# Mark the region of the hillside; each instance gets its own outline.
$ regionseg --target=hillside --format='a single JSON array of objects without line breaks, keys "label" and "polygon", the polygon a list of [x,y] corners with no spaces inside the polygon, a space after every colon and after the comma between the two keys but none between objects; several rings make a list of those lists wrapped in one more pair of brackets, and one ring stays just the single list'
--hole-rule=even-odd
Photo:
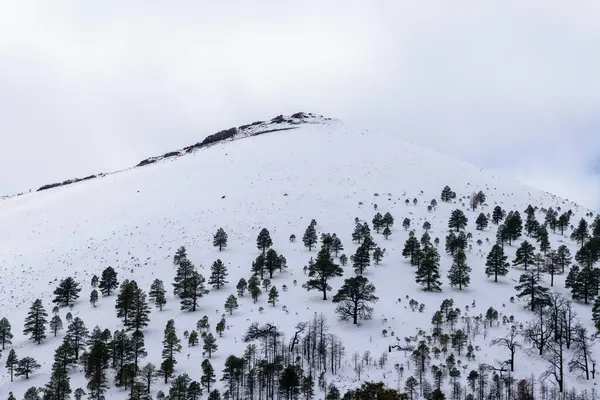
[{"label": "hillside", "polygon": [[[65,337],[68,311],[83,320],[90,331],[96,326],[113,332],[124,327],[115,310],[116,294],[100,297],[95,308],[89,302],[92,277],[110,266],[118,272],[118,280],[133,279],[146,293],[155,279],[163,280],[168,302],[161,312],[151,304],[150,324],[143,331],[147,356],[139,363],[160,366],[163,335],[168,320],[172,319],[183,346],[168,385],[160,377],[151,387],[153,399],[160,389],[167,394],[174,378],[186,372],[193,381],[202,379],[203,344],[190,348],[183,331],[192,332],[205,314],[219,346],[210,359],[218,379],[213,387],[225,393],[227,382],[221,382],[225,362],[230,354],[241,358],[248,344],[242,340],[252,322],[275,324],[285,336],[279,338],[279,347],[289,349],[297,324],[323,314],[334,343],[341,342],[346,350],[334,375],[328,365],[325,380],[343,393],[363,381],[381,381],[404,392],[407,378],[418,374],[410,352],[388,347],[407,344],[405,339],[424,331],[418,340],[431,340],[432,317],[445,299],[451,299],[462,314],[454,327],[443,325],[446,333],[472,326],[467,342],[474,346],[474,360],[450,348],[437,359],[432,352],[425,377],[434,386],[430,365],[442,365],[452,352],[460,363],[456,380],[465,394],[472,393],[466,377],[483,362],[496,367],[510,355],[506,349],[489,343],[506,335],[512,325],[525,325],[537,315],[526,308],[523,298],[510,302],[523,269],[510,266],[508,275],[495,280],[485,274],[486,258],[496,240],[497,225],[491,222],[484,230],[476,230],[475,221],[479,213],[492,213],[495,206],[520,213],[524,222],[527,205],[538,207],[535,218],[544,223],[543,209],[572,210],[571,226],[583,217],[591,224],[594,218],[591,211],[549,194],[495,176],[468,163],[394,139],[392,135],[368,131],[358,131],[335,120],[315,119],[283,131],[273,131],[265,122],[259,135],[244,135],[235,140],[214,143],[181,156],[159,159],[143,166],[73,184],[6,199],[0,203],[0,316],[9,319],[15,337],[2,353],[3,365],[11,348],[19,358],[33,356],[42,366],[27,379],[16,377],[12,383],[7,368],[0,371],[0,399],[12,391],[18,400],[30,386],[43,387],[50,379],[54,353]],[[313,218],[317,233],[337,233],[349,259],[360,245],[352,240],[356,218],[371,225],[375,213],[390,213],[395,219],[388,239],[372,230],[373,241],[386,250],[381,264],[368,267],[363,275],[376,287],[373,318],[356,324],[336,319],[333,297],[345,280],[355,275],[350,260],[342,277],[333,278],[326,302],[321,293],[301,288],[308,278],[302,268],[316,258],[321,244],[309,251],[301,239]],[[265,290],[255,304],[248,293],[238,299],[239,308],[229,315],[223,305],[241,278],[250,279],[252,262],[258,257],[257,236],[263,227],[269,230],[275,251],[286,257],[288,268],[275,273],[271,282],[280,294],[275,306],[268,303]],[[172,284],[177,270],[172,258],[179,247],[186,246],[188,258],[208,281],[214,261],[221,259],[228,269],[227,285],[204,296],[195,312],[181,311]],[[25,317],[34,299],[41,299],[51,320],[53,292],[61,280],[71,276],[82,285],[81,295],[71,311],[65,306],[58,311],[66,328],[36,345],[22,333]],[[415,280],[415,269],[402,254],[411,229],[421,239],[424,221],[431,223],[430,239],[439,238],[441,292],[426,292]],[[450,215],[454,209],[464,210],[472,238],[466,252],[467,262],[472,269],[470,286],[461,290],[449,286],[447,275],[453,259],[444,249]],[[539,378],[549,364],[519,336],[513,379]],[[567,369],[573,351],[565,350],[565,390],[591,390],[593,384]],[[565,243],[574,256],[580,246],[570,239],[571,228],[562,234],[548,230],[552,250]],[[589,333],[594,333],[591,306],[574,301],[572,307]],[[107,399],[128,399],[129,389],[115,387],[115,370],[109,366]],[[89,392],[81,363],[69,369],[71,390],[81,387]],[[499,312],[499,323],[487,328],[474,317],[485,314],[491,306]],[[503,246],[511,264],[523,239],[540,246],[524,233],[517,241]],[[222,252],[213,246],[213,236],[220,227],[228,234],[228,245]],[[474,211],[469,208],[469,197],[478,190],[486,194],[486,202]],[[555,276],[553,290],[572,298],[565,286],[565,274]],[[441,201],[440,192],[448,184],[458,197],[450,202]],[[445,373],[442,387],[448,399],[453,395],[452,378]],[[224,313],[227,327],[221,338],[214,329]],[[316,383],[322,368],[315,367],[315,399],[326,398]],[[411,310],[410,299],[424,305],[423,311]],[[490,370],[484,392],[494,389]],[[265,357],[259,340],[256,358]],[[427,210],[432,198],[437,200],[437,207]],[[411,226],[406,230],[401,223],[409,217]],[[549,286],[549,274],[542,274],[544,285]],[[514,322],[503,323],[503,317],[514,316]],[[300,364],[308,371],[306,353]],[[506,387],[502,386],[502,399],[507,397]],[[551,377],[546,382],[550,389],[554,381]],[[368,350],[370,358],[360,361]]]}]

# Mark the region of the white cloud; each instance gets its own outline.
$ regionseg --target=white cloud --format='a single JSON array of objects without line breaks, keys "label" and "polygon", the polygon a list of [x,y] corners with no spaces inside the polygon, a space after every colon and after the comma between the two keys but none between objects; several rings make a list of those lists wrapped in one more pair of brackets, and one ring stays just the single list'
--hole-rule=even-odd
[{"label": "white cloud", "polygon": [[128,166],[144,157],[196,141],[218,129],[300,110],[312,111],[381,129],[492,169],[517,173],[531,184],[591,206],[600,205],[600,195],[591,165],[595,165],[600,151],[600,135],[596,134],[600,103],[599,57],[600,28],[596,20],[600,4],[593,1],[503,1],[494,2],[462,1],[316,1],[206,2],[110,1],[98,2],[62,1],[23,1],[0,4],[0,137],[0,181],[5,193],[68,177]]}]

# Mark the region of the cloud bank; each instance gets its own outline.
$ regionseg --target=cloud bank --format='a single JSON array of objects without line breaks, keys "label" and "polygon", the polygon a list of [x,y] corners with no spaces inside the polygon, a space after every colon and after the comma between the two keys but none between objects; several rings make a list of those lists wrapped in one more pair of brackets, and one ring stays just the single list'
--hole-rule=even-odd
[{"label": "cloud bank", "polygon": [[600,109],[600,28],[595,17],[600,14],[600,3],[589,0],[574,2],[545,0],[488,2],[466,1],[362,1],[344,0],[291,2],[285,0],[206,2],[180,0],[168,4],[157,1],[23,1],[2,4],[0,15],[0,192],[11,193],[74,176],[128,167],[139,159],[194,142],[213,131],[284,113],[312,111],[398,136],[499,172],[510,174],[524,182],[594,208],[600,207],[600,188],[598,176]]}]

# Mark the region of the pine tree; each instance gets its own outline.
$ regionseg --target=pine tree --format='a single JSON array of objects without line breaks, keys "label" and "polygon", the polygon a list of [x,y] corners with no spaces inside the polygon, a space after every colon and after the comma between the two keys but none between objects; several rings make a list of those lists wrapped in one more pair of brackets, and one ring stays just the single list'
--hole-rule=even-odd
[{"label": "pine tree", "polygon": [[382,220],[384,228],[390,228],[390,230],[394,223],[394,219],[392,215],[388,212],[386,212],[383,217],[383,220]]},{"label": "pine tree", "polygon": [[34,341],[37,344],[41,344],[42,340],[46,339],[46,327],[48,314],[42,304],[41,299],[36,299],[32,305],[25,320],[25,327],[23,333],[30,336],[30,340]]},{"label": "pine tree", "polygon": [[332,299],[333,303],[337,303],[336,312],[341,320],[345,320],[352,319],[354,324],[357,324],[359,319],[363,319],[367,320],[372,318],[373,308],[368,304],[378,301],[378,297],[374,295],[375,291],[375,287],[365,276],[359,275],[345,280],[342,286]]},{"label": "pine tree", "polygon": [[574,300],[585,302],[583,304],[588,304],[590,300],[598,296],[600,281],[600,269],[585,266],[573,277],[575,278],[571,285],[571,292]]},{"label": "pine tree", "polygon": [[272,304],[274,307],[276,304],[276,302],[279,297],[278,290],[277,292],[276,286],[272,286],[269,292],[268,297],[268,302]]},{"label": "pine tree", "polygon": [[387,240],[390,235],[391,235],[391,231],[389,227],[385,227],[382,233],[385,239]]},{"label": "pine tree", "polygon": [[70,348],[70,350],[74,352],[74,359],[79,361],[79,355],[85,348],[86,343],[89,336],[89,332],[85,325],[84,321],[81,318],[77,317],[69,324],[65,340],[66,339]]},{"label": "pine tree", "polygon": [[188,396],[186,400],[199,400],[202,394],[202,388],[200,383],[196,381],[192,381],[189,385],[188,390]]},{"label": "pine tree", "polygon": [[327,300],[327,291],[333,290],[329,284],[329,279],[343,275],[343,269],[338,265],[334,263],[327,248],[322,248],[318,254],[315,262],[310,265],[308,272],[309,279],[302,287],[309,291],[315,289],[321,291],[323,294],[323,300]]},{"label": "pine tree", "polygon": [[497,282],[497,276],[505,276],[508,272],[509,263],[506,262],[507,256],[504,255],[504,251],[499,245],[495,244],[492,248],[490,252],[487,257],[486,268],[485,272],[488,277],[494,275],[494,282]]},{"label": "pine tree", "polygon": [[202,375],[200,379],[200,384],[210,393],[211,385],[216,382],[216,377],[213,366],[208,359],[204,359],[201,365],[202,371]]},{"label": "pine tree", "polygon": [[11,349],[5,363],[6,368],[9,370],[11,377],[11,382],[13,382],[13,378],[15,369],[17,368],[18,362],[18,358],[14,349]]},{"label": "pine tree", "polygon": [[488,219],[484,213],[480,213],[476,220],[476,228],[477,230],[481,230],[485,229],[488,225]]},{"label": "pine tree", "polygon": [[199,299],[203,297],[204,295],[209,293],[209,290],[205,289],[204,285],[206,280],[201,274],[194,270],[191,274],[187,281],[186,286],[181,296],[181,310],[189,311],[193,312],[197,310]]},{"label": "pine tree", "polygon": [[341,254],[343,255],[340,255],[339,259],[340,263],[341,266],[345,266],[347,263],[348,259],[346,255],[345,254]]},{"label": "pine tree", "polygon": [[98,291],[95,289],[93,289],[90,294],[90,304],[94,307],[96,307],[98,300],[99,294],[98,296]]},{"label": "pine tree", "polygon": [[356,274],[362,275],[364,271],[370,264],[370,255],[368,245],[368,243],[364,242],[357,248],[355,255],[350,258],[353,263],[354,270]]},{"label": "pine tree", "polygon": [[227,275],[228,275],[227,268],[219,258],[213,264],[211,268],[211,275],[209,279],[208,284],[213,286],[213,288],[218,290],[228,282],[226,279]]},{"label": "pine tree", "polygon": [[73,303],[78,299],[81,288],[79,284],[71,277],[67,277],[60,282],[58,287],[54,291],[55,298],[52,302],[57,304],[59,306],[68,306]]},{"label": "pine tree", "polygon": [[182,374],[177,376],[173,381],[170,389],[169,390],[169,399],[188,399],[188,387],[191,382],[191,378],[185,373]]},{"label": "pine tree", "polygon": [[526,271],[528,267],[534,263],[534,257],[535,247],[526,240],[521,243],[520,247],[516,250],[515,258],[513,262],[513,266],[522,266]]},{"label": "pine tree", "polygon": [[261,250],[263,255],[265,254],[266,250],[272,246],[273,244],[269,231],[265,228],[263,228],[260,232],[257,238],[257,246],[259,250]]},{"label": "pine tree", "polygon": [[549,235],[547,230],[545,226],[541,225],[536,232],[536,239],[539,244],[540,248],[541,251],[545,254],[550,248]]},{"label": "pine tree", "polygon": [[127,326],[131,313],[133,301],[133,297],[135,292],[138,288],[136,281],[131,281],[127,279],[121,283],[119,292],[116,299],[115,308],[117,311],[117,317],[121,319],[123,323]]},{"label": "pine tree", "polygon": [[376,266],[379,265],[385,254],[386,249],[381,249],[380,247],[376,247],[374,251],[373,252],[373,259],[375,263]]},{"label": "pine tree", "polygon": [[452,213],[449,219],[448,226],[449,229],[455,229],[458,233],[461,229],[465,229],[467,225],[468,221],[468,219],[465,215],[462,210],[459,209],[455,209]]},{"label": "pine tree", "polygon": [[557,257],[556,262],[558,266],[560,266],[562,273],[566,272],[565,271],[571,264],[572,257],[568,248],[566,245],[562,245],[558,247],[557,252]]},{"label": "pine tree", "polygon": [[183,259],[179,262],[176,274],[173,284],[173,294],[178,297],[183,298],[185,297],[188,286],[188,281],[192,275],[196,270],[195,266],[187,259]]},{"label": "pine tree", "polygon": [[11,325],[6,317],[3,317],[0,321],[0,342],[2,346],[2,350],[4,350],[6,345],[11,344],[12,344],[13,335],[11,329],[12,331],[12,329]]},{"label": "pine tree", "polygon": [[204,350],[204,354],[208,354],[208,358],[211,358],[212,354],[218,349],[218,347],[216,343],[216,338],[211,334],[213,333],[209,333],[203,337],[204,341],[203,350]]},{"label": "pine tree", "polygon": [[504,212],[500,206],[496,206],[493,211],[492,214],[492,223],[498,225],[504,218],[505,213]]},{"label": "pine tree", "polygon": [[466,262],[466,255],[463,250],[458,250],[454,255],[453,259],[453,263],[448,273],[448,277],[450,286],[455,288],[457,285],[460,291],[463,287],[467,287],[470,283],[470,277],[471,267],[468,266]]},{"label": "pine tree", "polygon": [[374,217],[372,221],[373,229],[377,232],[375,233],[379,233],[379,232],[383,226],[383,218],[382,214],[378,212]]},{"label": "pine tree", "polygon": [[402,254],[405,258],[410,258],[410,265],[417,265],[417,256],[421,253],[421,249],[419,241],[413,236],[409,236],[405,244]]},{"label": "pine tree", "polygon": [[340,238],[334,233],[332,236],[332,240],[331,249],[336,257],[338,256],[339,252],[344,250],[344,248]]},{"label": "pine tree", "polygon": [[56,337],[58,331],[63,329],[63,323],[59,315],[54,315],[49,324],[49,327],[51,331],[54,335]]},{"label": "pine tree", "polygon": [[280,260],[279,256],[275,250],[273,249],[269,249],[266,254],[265,259],[265,263],[264,263],[266,271],[269,273],[269,279],[272,279],[273,277],[274,272],[279,268],[280,264]]},{"label": "pine tree", "polygon": [[255,304],[257,300],[261,293],[260,285],[260,281],[256,275],[253,275],[248,281],[248,289],[252,298]]},{"label": "pine tree", "polygon": [[164,377],[165,375],[165,383],[167,382],[168,378],[173,373],[174,365],[176,365],[175,354],[181,351],[181,342],[176,333],[174,320],[170,319],[167,323],[164,333],[162,356],[163,362],[161,365],[161,370]]},{"label": "pine tree", "polygon": [[316,231],[314,226],[312,224],[307,227],[307,228],[303,236],[303,242],[305,246],[306,247],[311,251],[313,246],[317,243],[317,239],[318,239]]},{"label": "pine tree", "polygon": [[99,286],[101,293],[105,296],[110,296],[118,286],[117,273],[112,267],[108,267],[103,270],[100,281]]},{"label": "pine tree", "polygon": [[91,282],[91,287],[94,289],[98,287],[99,280],[98,276],[94,274],[92,277]]},{"label": "pine tree", "polygon": [[145,348],[145,340],[143,332],[141,330],[137,330],[132,333],[131,339],[131,352],[133,356],[134,373],[136,376],[138,372],[139,360],[146,357],[148,353]]},{"label": "pine tree", "polygon": [[264,279],[264,275],[266,271],[265,262],[265,255],[261,254],[260,254],[252,264],[252,271],[254,275],[259,275],[261,280]]},{"label": "pine tree", "polygon": [[226,327],[226,321],[224,317],[217,323],[217,324],[215,328],[216,331],[219,335],[219,337],[222,337]]},{"label": "pine tree", "polygon": [[243,278],[241,278],[236,286],[237,292],[239,297],[243,297],[246,290],[248,286],[247,281]]},{"label": "pine tree", "polygon": [[416,282],[422,285],[426,291],[441,291],[441,285],[439,269],[439,265],[440,257],[435,248],[429,247],[423,249],[423,257],[416,273]]},{"label": "pine tree", "polygon": [[132,300],[130,306],[130,313],[128,322],[124,324],[128,330],[132,330],[139,331],[144,328],[148,326],[150,319],[149,315],[150,313],[150,308],[147,299],[146,293],[140,288],[136,287],[132,296]]},{"label": "pine tree", "polygon": [[[36,387],[31,387],[24,393],[23,398],[23,400],[42,400],[41,396],[40,398],[41,393],[42,393],[40,389]],[[81,400],[81,397],[75,397],[75,400]]]},{"label": "pine tree", "polygon": [[587,221],[583,218],[581,218],[577,227],[573,230],[571,235],[570,238],[575,241],[582,247],[587,239],[590,237],[588,229],[588,225]]},{"label": "pine tree", "polygon": [[152,284],[150,290],[148,294],[150,301],[154,302],[157,308],[161,311],[166,303],[166,292],[163,281],[159,279],[155,279]]},{"label": "pine tree", "polygon": [[452,191],[450,187],[449,186],[445,186],[442,191],[441,194],[441,200],[445,202],[449,202],[456,197],[456,193]]},{"label": "pine tree", "polygon": [[237,298],[233,295],[230,295],[227,299],[224,306],[225,308],[225,310],[229,311],[230,315],[232,315],[233,311],[234,311],[239,307],[237,302]]},{"label": "pine tree", "polygon": [[226,246],[227,248],[228,237],[227,233],[222,229],[224,228],[219,228],[215,234],[213,238],[213,246],[219,248],[219,251],[222,251]]},{"label": "pine tree", "polygon": [[505,233],[507,234],[507,238],[510,245],[522,235],[522,220],[518,211],[512,211],[507,214],[505,225]]},{"label": "pine tree", "polygon": [[[38,370],[42,366],[32,357],[27,356],[19,360],[15,372],[15,376],[24,376],[26,380],[29,379],[29,375]],[[12,380],[12,375],[11,378]]]},{"label": "pine tree", "polygon": [[592,321],[593,321],[597,331],[600,332],[600,296],[597,296],[595,300],[592,310]]},{"label": "pine tree", "polygon": [[173,258],[173,264],[178,266],[183,260],[187,260],[187,252],[185,247],[181,245],[177,250]]},{"label": "pine tree", "polygon": [[411,220],[408,218],[404,218],[402,225],[405,230],[407,230],[409,229],[411,224]]},{"label": "pine tree", "polygon": [[521,275],[519,281],[520,284],[514,287],[519,292],[516,296],[520,298],[524,297],[528,298],[526,307],[530,307],[532,312],[539,308],[547,306],[550,302],[548,292],[548,288],[542,287],[539,283],[539,279],[535,271],[531,270]]},{"label": "pine tree", "polygon": [[569,226],[570,220],[570,215],[567,213],[563,213],[558,219],[556,225],[556,226],[560,231],[562,236],[564,234],[564,230]]}]

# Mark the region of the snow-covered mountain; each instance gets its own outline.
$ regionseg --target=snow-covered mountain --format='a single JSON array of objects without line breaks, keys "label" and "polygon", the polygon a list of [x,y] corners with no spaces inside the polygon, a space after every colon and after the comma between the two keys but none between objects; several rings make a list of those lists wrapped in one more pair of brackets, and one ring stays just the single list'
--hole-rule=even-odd
[{"label": "snow-covered mountain", "polygon": [[[153,363],[159,369],[165,327],[172,318],[183,346],[168,385],[160,377],[151,387],[153,399],[161,389],[167,394],[174,378],[186,372],[192,380],[201,381],[203,356],[202,343],[190,348],[183,332],[196,330],[197,322],[206,314],[219,348],[209,357],[217,376],[213,387],[225,394],[228,381],[221,381],[225,362],[230,355],[242,357],[248,345],[243,337],[252,323],[276,325],[282,334],[279,347],[289,349],[298,324],[324,315],[330,340],[325,345],[341,343],[345,349],[335,373],[331,373],[329,349],[325,351],[325,368],[318,366],[312,371],[315,382],[315,399],[326,398],[316,381],[323,370],[327,386],[333,384],[343,393],[365,381],[380,381],[404,393],[407,378],[419,375],[410,350],[398,350],[395,345],[417,345],[423,339],[431,350],[424,379],[436,386],[431,366],[438,365],[444,374],[442,389],[449,399],[453,394],[453,378],[448,376],[447,356],[455,354],[462,398],[471,393],[479,399],[478,382],[472,392],[467,377],[483,363],[497,368],[511,355],[505,347],[489,345],[495,339],[505,337],[513,325],[524,329],[535,316],[516,295],[515,287],[524,269],[511,266],[509,273],[496,281],[485,274],[486,258],[496,240],[497,225],[491,222],[484,230],[476,230],[475,221],[479,213],[491,214],[495,206],[520,213],[524,221],[527,205],[537,206],[536,217],[543,224],[545,209],[572,211],[571,226],[584,217],[591,225],[595,215],[589,210],[555,196],[494,175],[468,163],[398,140],[390,133],[356,130],[337,120],[301,113],[222,132],[218,137],[162,156],[148,159],[133,168],[0,201],[0,316],[9,319],[14,337],[2,352],[3,364],[12,348],[19,359],[30,355],[42,366],[27,379],[15,377],[4,367],[0,373],[0,398],[7,398],[10,391],[19,400],[30,386],[42,387],[49,382],[55,349],[63,342],[67,328],[66,314],[81,318],[90,331],[96,326],[113,332],[124,327],[115,310],[116,294],[100,296],[96,308],[90,304],[91,278],[110,266],[118,272],[118,280],[133,279],[146,293],[155,279],[163,280],[167,293],[167,303],[161,312],[152,305],[149,325],[143,330],[147,355],[139,364]],[[327,301],[322,300],[322,293],[302,288],[308,277],[303,269],[318,253],[321,243],[310,251],[303,245],[302,236],[314,218],[318,235],[336,232],[349,259],[360,245],[352,239],[356,218],[371,225],[375,213],[390,213],[395,219],[389,239],[372,229],[373,240],[386,251],[380,264],[368,267],[363,275],[375,286],[378,301],[373,303],[373,318],[356,324],[337,319],[332,298],[347,278],[355,276],[350,259],[342,277],[332,278]],[[223,306],[241,278],[250,279],[252,262],[258,257],[257,236],[264,227],[270,232],[274,249],[286,258],[288,269],[275,273],[271,282],[280,294],[275,306],[268,303],[266,290],[255,304],[249,294],[237,298],[239,306],[230,316]],[[185,246],[188,258],[206,279],[211,275],[211,265],[219,258],[228,267],[227,285],[202,297],[196,312],[181,311],[179,299],[173,295],[172,285],[177,269],[172,260],[178,247]],[[82,285],[80,296],[72,309],[65,307],[58,310],[66,328],[36,345],[23,334],[24,320],[34,300],[40,298],[52,319],[53,293],[60,281],[70,276]],[[441,292],[426,292],[415,280],[416,269],[402,253],[411,230],[420,239],[427,221],[432,242],[439,237]],[[447,275],[453,259],[444,249],[450,215],[454,209],[462,209],[469,221],[465,231],[472,234],[466,253],[468,265],[472,268],[470,285],[462,290],[449,286]],[[452,299],[461,314],[454,327],[443,324],[445,334],[469,327],[467,343],[473,345],[472,358],[464,347],[460,356],[450,343],[438,357],[432,349],[442,347],[432,335],[432,317],[445,299]],[[550,364],[520,335],[513,372],[514,388],[521,379],[539,378]],[[585,380],[567,368],[574,349],[564,349],[565,390],[592,390],[594,380]],[[554,249],[565,243],[574,255],[580,246],[570,239],[571,227],[562,234],[550,230],[550,245]],[[115,370],[109,367],[106,399],[127,399],[131,390],[115,387]],[[574,301],[572,307],[590,334],[594,332],[591,306]],[[71,390],[81,387],[89,393],[82,363],[70,368]],[[540,246],[524,233],[517,241],[503,246],[510,263],[523,239]],[[213,236],[220,227],[228,234],[228,246],[221,251],[213,246]],[[553,290],[572,298],[565,286],[566,274],[555,276]],[[486,195],[485,203],[474,210],[469,208],[471,194],[481,191]],[[498,322],[488,326],[484,316],[491,306],[499,312]],[[450,202],[441,201],[440,192],[448,185],[458,196]],[[226,329],[221,338],[213,330],[225,313]],[[489,370],[484,392],[494,391],[493,370]],[[502,399],[517,395],[502,384]],[[307,353],[298,363],[308,375]],[[300,355],[311,345],[299,340]],[[260,340],[256,359],[264,357]],[[401,225],[405,217],[411,220],[407,230]],[[298,360],[287,356],[283,367]],[[543,285],[549,286],[549,276],[542,274]],[[555,381],[551,376],[545,382],[552,389]],[[541,386],[537,381],[534,389],[537,397]],[[312,329],[306,328],[298,337],[302,338]],[[428,210],[433,198],[438,205]],[[422,385],[415,390],[420,398]]]}]

